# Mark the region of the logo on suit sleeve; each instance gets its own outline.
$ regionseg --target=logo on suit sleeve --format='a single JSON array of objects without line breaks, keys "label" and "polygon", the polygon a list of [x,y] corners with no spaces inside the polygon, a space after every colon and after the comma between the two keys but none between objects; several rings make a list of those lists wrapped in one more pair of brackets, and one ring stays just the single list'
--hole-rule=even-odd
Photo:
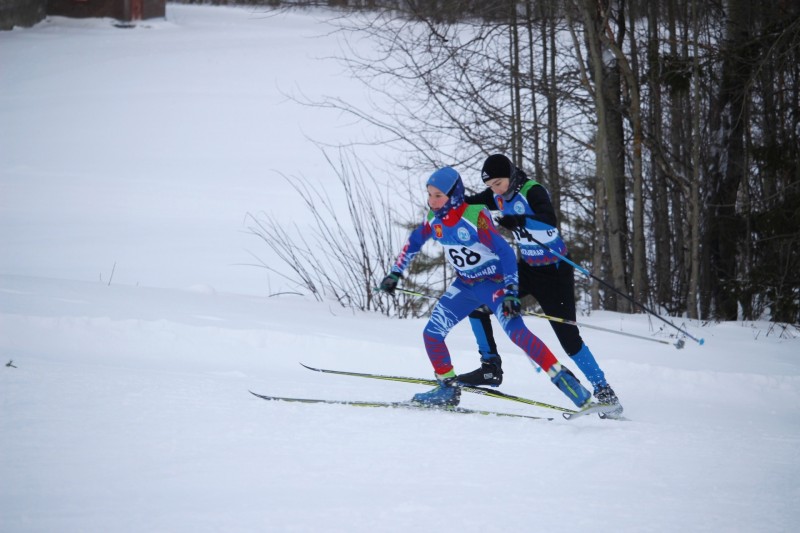
[{"label": "logo on suit sleeve", "polygon": [[434,227],[434,231],[436,238],[441,239],[443,236],[443,232],[442,225],[440,224],[434,224],[433,229]]}]

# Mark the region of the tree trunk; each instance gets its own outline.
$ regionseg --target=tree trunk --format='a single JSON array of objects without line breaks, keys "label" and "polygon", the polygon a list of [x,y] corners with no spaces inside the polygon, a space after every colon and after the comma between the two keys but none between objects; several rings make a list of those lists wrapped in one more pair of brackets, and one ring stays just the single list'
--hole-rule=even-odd
[{"label": "tree trunk", "polygon": [[651,103],[648,128],[652,139],[651,166],[653,174],[652,229],[654,240],[654,266],[655,300],[658,305],[669,307],[672,297],[672,276],[671,267],[673,262],[670,244],[669,203],[666,170],[655,160],[660,156],[655,152],[661,152],[664,141],[662,122],[662,99],[661,80],[662,74],[660,49],[658,31],[661,17],[658,2],[650,2],[648,18],[648,81],[651,97]]},{"label": "tree trunk", "polygon": [[547,115],[548,119],[547,140],[547,167],[554,209],[560,225],[562,219],[561,204],[561,184],[559,168],[558,147],[558,98],[556,56],[556,16],[554,12],[554,2],[550,1],[548,5],[548,15],[546,19],[548,23],[548,33],[550,53],[549,57],[544,58],[550,61],[545,64],[544,70],[550,72],[547,85]]},{"label": "tree trunk", "polygon": [[[606,43],[613,52],[617,58],[617,62],[625,78],[629,101],[629,112],[632,135],[633,203],[633,265],[632,280],[633,298],[642,304],[646,303],[648,291],[646,271],[646,255],[644,225],[644,182],[642,157],[643,131],[639,82],[638,55],[638,48],[635,36],[635,2],[629,4],[629,19],[630,27],[628,33],[630,37],[630,62],[616,42],[609,41]],[[620,24],[624,25],[624,18],[621,18]],[[620,42],[624,39],[621,35]]]},{"label": "tree trunk", "polygon": [[[543,175],[540,153],[540,131],[541,127],[536,95],[538,85],[536,75],[536,68],[534,59],[538,53],[535,49],[534,26],[535,16],[533,8],[533,0],[528,0],[525,6],[526,22],[526,26],[528,37],[527,49],[528,59],[528,78],[532,123],[531,127],[532,137],[532,149],[529,155],[532,159],[532,164],[534,173],[533,177],[540,182],[544,180]],[[546,44],[543,44],[542,54],[546,61],[547,53],[548,53]],[[546,87],[547,81],[547,73],[545,68],[543,76],[543,82]]]},{"label": "tree trunk", "polygon": [[711,161],[708,173],[706,246],[709,253],[709,288],[716,317],[723,320],[736,320],[738,316],[738,295],[740,287],[736,277],[737,267],[737,241],[741,235],[741,221],[736,212],[736,204],[739,188],[745,177],[744,115],[746,86],[749,75],[749,67],[743,57],[741,46],[748,38],[749,0],[729,0],[728,5],[728,15],[725,40],[722,46],[723,60],[721,82],[715,99],[710,108]]},{"label": "tree trunk", "polygon": [[[598,3],[593,0],[582,0],[581,6],[589,51],[592,76],[595,88],[595,99],[597,119],[597,178],[604,180],[607,203],[607,226],[611,274],[611,284],[620,291],[628,292],[626,264],[627,232],[625,201],[623,124],[620,99],[620,77],[619,66],[603,44],[601,34],[605,28],[608,5],[606,0],[599,1],[602,12],[597,11]],[[622,312],[631,312],[628,300],[609,294],[609,309]]]},{"label": "tree trunk", "polygon": [[511,159],[517,167],[522,165],[523,138],[522,123],[521,98],[520,53],[520,44],[518,28],[518,23],[516,11],[516,5],[512,3],[511,8],[511,16],[509,28],[509,32],[512,86],[511,87],[511,106],[512,112],[511,116],[512,130],[512,150]]},{"label": "tree trunk", "polygon": [[[592,264],[594,272],[600,272],[602,268],[603,264],[604,237],[602,229],[605,225],[606,199],[604,181],[595,177],[594,204],[594,226],[592,254]],[[600,285],[596,280],[592,280],[590,295],[591,295],[592,309],[597,310],[601,309]],[[596,147],[600,141],[596,141]]]},{"label": "tree trunk", "polygon": [[689,195],[691,236],[690,245],[690,274],[687,292],[687,317],[694,319],[699,317],[698,297],[700,292],[700,192],[700,83],[699,60],[699,33],[697,9],[697,0],[692,0],[692,22],[694,37],[693,82],[694,86],[693,93],[693,112],[692,135],[693,142],[692,151],[692,176]]}]

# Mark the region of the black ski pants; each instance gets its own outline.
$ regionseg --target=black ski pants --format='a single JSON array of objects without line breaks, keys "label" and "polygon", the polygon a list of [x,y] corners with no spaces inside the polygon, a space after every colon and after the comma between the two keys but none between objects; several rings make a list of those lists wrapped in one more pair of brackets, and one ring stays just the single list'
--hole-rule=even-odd
[{"label": "black ski pants", "polygon": [[[533,267],[521,260],[518,265],[520,288],[520,297],[530,295],[534,297],[541,307],[544,314],[574,322],[576,318],[576,307],[574,291],[574,268],[570,264],[563,261],[550,265]],[[583,342],[577,326],[549,321],[564,351],[570,356],[581,350]],[[491,322],[491,313],[487,313],[484,309],[478,308],[469,315],[474,329],[478,320],[492,352],[497,353]]]}]

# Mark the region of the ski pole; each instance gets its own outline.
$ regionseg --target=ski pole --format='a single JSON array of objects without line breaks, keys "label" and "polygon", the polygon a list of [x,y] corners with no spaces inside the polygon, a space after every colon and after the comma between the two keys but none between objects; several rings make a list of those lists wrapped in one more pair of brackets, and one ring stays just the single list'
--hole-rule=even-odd
[{"label": "ski pole", "polygon": [[[393,290],[396,292],[400,292],[412,296],[433,300],[438,300],[438,298],[426,295],[422,293],[413,291],[406,289],[397,287]],[[374,287],[373,290],[375,292],[381,292],[381,289],[378,287]]]},{"label": "ski pole", "polygon": [[409,295],[427,299],[434,300],[438,300],[438,298],[436,297],[426,295],[422,293],[417,292],[401,288],[396,288],[395,290]]},{"label": "ski pole", "polygon": [[[673,344],[668,341],[663,339],[658,339],[614,330],[597,326],[594,326],[544,314],[532,312],[524,312],[524,316],[532,316],[556,322],[607,332],[631,337],[665,344]],[[439,299],[424,294],[406,289],[396,288],[395,290],[409,295],[434,300]],[[682,349],[685,343],[682,339],[678,339],[674,346],[678,349]],[[375,288],[376,292],[381,289]]]},{"label": "ski pole", "polygon": [[[610,329],[569,320],[544,314],[532,312],[525,312],[525,316],[531,316],[544,319],[555,322],[571,325],[578,327],[587,328],[631,337],[639,339],[673,345],[669,341],[662,339],[657,339],[653,338]],[[683,339],[678,339],[674,346],[678,349],[682,349],[685,343],[684,343]]]},{"label": "ski pole", "polygon": [[530,239],[534,242],[545,248],[559,258],[571,265],[585,275],[599,282],[625,298],[648,313],[657,318],[688,337],[695,341],[700,345],[704,345],[704,339],[695,337],[685,330],[677,326],[671,322],[665,319],[644,305],[638,302],[612,285],[606,282],[600,278],[594,275],[586,269],[582,267],[535,238],[531,236]]}]

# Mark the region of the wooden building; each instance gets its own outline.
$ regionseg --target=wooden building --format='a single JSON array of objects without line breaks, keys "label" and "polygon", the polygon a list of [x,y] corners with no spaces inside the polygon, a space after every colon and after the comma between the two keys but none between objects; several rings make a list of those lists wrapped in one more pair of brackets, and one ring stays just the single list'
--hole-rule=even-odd
[{"label": "wooden building", "polygon": [[113,18],[125,22],[154,18],[163,18],[165,14],[165,0],[47,0],[47,15],[57,15],[78,18],[100,18],[104,17]]},{"label": "wooden building", "polygon": [[45,16],[52,15],[80,18],[106,17],[115,19],[125,23],[132,23],[139,20],[165,17],[165,0],[0,0],[0,30],[9,30],[16,26],[29,27],[43,20]]}]

